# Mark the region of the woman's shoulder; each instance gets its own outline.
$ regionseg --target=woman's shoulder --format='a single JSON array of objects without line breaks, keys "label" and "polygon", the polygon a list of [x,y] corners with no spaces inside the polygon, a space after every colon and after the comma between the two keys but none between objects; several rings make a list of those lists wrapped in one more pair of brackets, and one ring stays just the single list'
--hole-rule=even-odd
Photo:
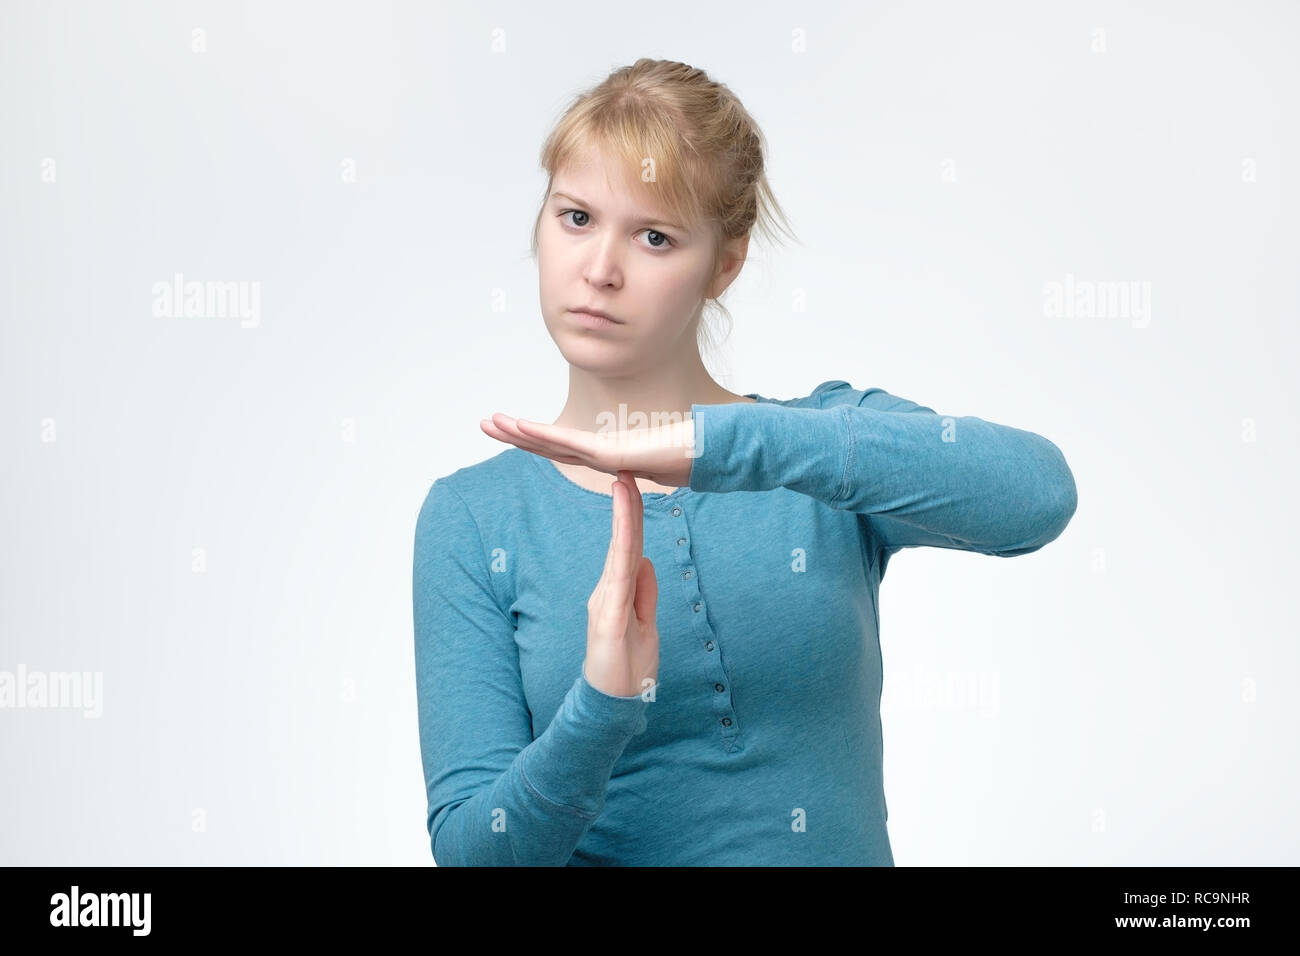
[{"label": "woman's shoulder", "polygon": [[857,387],[844,380],[829,380],[818,385],[809,398],[809,404],[821,408],[830,408],[841,405],[850,405],[869,408],[879,411],[933,411],[927,407],[887,391],[883,388],[872,386],[864,388]]},{"label": "woman's shoulder", "polygon": [[828,408],[838,405],[850,404],[854,405],[873,404],[882,398],[893,398],[882,389],[874,387],[859,388],[845,380],[832,379],[821,382],[810,393],[787,399],[766,398],[762,396],[756,396],[759,401],[791,407]]},{"label": "woman's shoulder", "polygon": [[437,511],[444,512],[464,508],[473,516],[505,510],[535,483],[529,481],[532,476],[525,471],[527,452],[517,447],[510,447],[488,458],[473,464],[464,466],[434,479],[425,494],[422,513]]}]

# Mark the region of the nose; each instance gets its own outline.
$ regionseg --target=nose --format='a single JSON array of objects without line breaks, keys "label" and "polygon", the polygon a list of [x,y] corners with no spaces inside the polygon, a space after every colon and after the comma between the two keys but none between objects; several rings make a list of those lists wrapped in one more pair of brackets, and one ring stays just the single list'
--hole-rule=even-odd
[{"label": "nose", "polygon": [[590,284],[598,286],[616,286],[621,283],[621,260],[616,238],[611,234],[597,240],[588,246],[589,254],[583,270],[584,277]]}]

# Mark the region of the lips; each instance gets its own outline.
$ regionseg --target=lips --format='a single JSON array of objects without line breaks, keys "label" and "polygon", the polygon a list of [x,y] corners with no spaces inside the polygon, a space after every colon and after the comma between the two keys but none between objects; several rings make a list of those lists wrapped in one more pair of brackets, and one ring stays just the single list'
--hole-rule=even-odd
[{"label": "lips", "polygon": [[568,314],[572,316],[572,321],[577,325],[585,329],[596,331],[610,330],[619,327],[622,323],[602,315],[593,314],[585,311],[569,310]]},{"label": "lips", "polygon": [[606,319],[617,324],[622,324],[621,321],[606,313],[601,310],[592,308],[579,307],[569,310],[573,312],[596,316]]}]

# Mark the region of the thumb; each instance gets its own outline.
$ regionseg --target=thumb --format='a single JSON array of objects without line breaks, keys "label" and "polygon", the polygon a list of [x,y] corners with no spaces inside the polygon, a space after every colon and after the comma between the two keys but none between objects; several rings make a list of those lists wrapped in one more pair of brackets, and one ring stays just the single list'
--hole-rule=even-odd
[{"label": "thumb", "polygon": [[654,624],[657,604],[658,590],[654,566],[648,557],[642,556],[638,567],[633,605],[635,616],[642,624]]}]

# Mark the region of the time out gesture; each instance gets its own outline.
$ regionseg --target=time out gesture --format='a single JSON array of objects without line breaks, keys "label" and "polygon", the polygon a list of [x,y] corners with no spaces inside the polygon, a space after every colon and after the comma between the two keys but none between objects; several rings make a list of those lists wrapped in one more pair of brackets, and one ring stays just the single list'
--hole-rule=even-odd
[{"label": "time out gesture", "polygon": [[560,426],[523,421],[498,413],[479,424],[489,436],[563,463],[581,465],[617,476],[612,488],[611,535],[603,572],[588,601],[587,651],[581,670],[590,686],[608,695],[626,698],[645,695],[658,680],[659,648],[656,613],[658,586],[653,562],[643,554],[644,505],[634,475],[675,487],[688,486],[694,447],[693,420],[645,429],[596,433]]},{"label": "time out gesture", "polygon": [[480,420],[481,429],[489,436],[562,463],[580,465],[616,476],[624,471],[671,488],[687,486],[696,452],[694,446],[694,421],[689,420],[651,427],[596,432],[522,420],[496,412],[491,419]]}]

